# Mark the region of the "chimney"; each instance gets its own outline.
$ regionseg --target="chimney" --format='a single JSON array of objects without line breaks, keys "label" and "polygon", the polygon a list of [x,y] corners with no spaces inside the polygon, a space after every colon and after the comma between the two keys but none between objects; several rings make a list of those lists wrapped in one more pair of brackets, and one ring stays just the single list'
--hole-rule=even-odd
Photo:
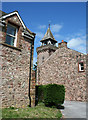
[{"label": "chimney", "polygon": [[67,47],[67,41],[66,43],[63,39],[61,43],[58,43],[58,47],[60,48],[65,47]]}]

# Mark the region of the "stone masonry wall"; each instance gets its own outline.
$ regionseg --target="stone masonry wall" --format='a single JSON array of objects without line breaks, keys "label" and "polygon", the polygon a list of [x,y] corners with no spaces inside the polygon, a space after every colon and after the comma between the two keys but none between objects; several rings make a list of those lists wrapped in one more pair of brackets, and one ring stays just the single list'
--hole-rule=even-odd
[{"label": "stone masonry wall", "polygon": [[35,71],[32,70],[32,74],[31,85],[30,90],[31,102],[31,107],[35,107],[35,88],[36,84],[35,79],[36,79],[35,76]]},{"label": "stone masonry wall", "polygon": [[49,53],[47,49],[46,51],[43,51],[38,54],[37,58],[39,62],[38,63],[39,67],[41,65],[43,61],[42,60],[43,56],[44,57],[44,61],[49,57]]},{"label": "stone masonry wall", "polygon": [[[43,62],[46,61],[47,58],[49,58],[49,56],[53,54],[55,51],[56,49],[57,51],[57,47],[52,45],[44,45],[46,46],[41,46],[37,48],[37,67],[38,65],[37,70],[37,79],[36,84],[38,84],[38,80],[40,79],[39,74],[40,70],[39,72],[38,66],[39,68]],[[43,59],[44,56],[44,61]]]},{"label": "stone masonry wall", "polygon": [[37,63],[39,67],[43,62],[42,58],[44,57],[44,62],[52,53],[53,55],[53,51],[54,53],[57,49],[57,47],[52,45],[44,45],[46,46],[41,46],[37,48],[37,62],[39,63]]},{"label": "stone masonry wall", "polygon": [[[49,56],[49,50],[44,50],[41,52],[37,53],[37,65],[40,66],[43,62],[42,57],[44,57],[44,62]],[[38,80],[40,79],[39,74],[39,70],[37,66],[37,80],[36,84],[38,84]]]},{"label": "stone masonry wall", "polygon": [[[43,64],[39,67],[38,68],[39,72],[40,71],[39,75],[38,84],[52,84],[52,83],[64,85],[66,90],[66,92],[65,99],[68,100],[85,101],[86,101],[86,55],[83,54],[65,47],[61,47],[63,48],[58,48]],[[83,72],[79,72],[78,69],[78,62],[79,62],[82,61],[84,62],[84,67],[85,71]]]},{"label": "stone masonry wall", "polygon": [[14,22],[14,24],[19,24],[19,28],[17,41],[17,47],[15,47],[8,45],[4,43],[6,39],[6,28],[2,31],[0,31],[0,33],[2,36],[1,44],[2,50],[0,55],[2,62],[0,65],[2,70],[2,86],[1,90],[2,94],[2,107],[8,107],[12,106],[17,107],[25,107],[29,105],[28,91],[29,85],[29,78],[30,62],[30,56],[31,44],[31,40],[28,40],[23,37],[22,38],[22,33],[23,29],[21,24],[16,16],[12,16],[12,18],[8,18],[8,21],[6,18],[6,21]]}]

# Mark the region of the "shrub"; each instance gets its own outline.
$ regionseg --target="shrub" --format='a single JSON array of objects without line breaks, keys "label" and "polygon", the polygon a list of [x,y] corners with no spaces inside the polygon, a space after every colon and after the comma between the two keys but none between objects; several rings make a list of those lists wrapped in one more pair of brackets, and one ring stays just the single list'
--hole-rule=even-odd
[{"label": "shrub", "polygon": [[11,106],[8,108],[12,109],[16,109],[14,107]]},{"label": "shrub", "polygon": [[39,102],[44,102],[44,90],[46,85],[40,85],[38,86],[37,84],[36,89],[36,104]]},{"label": "shrub", "polygon": [[46,106],[50,106],[54,105],[57,106],[59,104],[63,104],[64,103],[65,93],[65,89],[63,85],[52,84],[48,84],[46,87],[44,94],[44,101]]},{"label": "shrub", "polygon": [[43,100],[44,100],[44,93],[43,95],[44,88],[43,90],[44,86],[40,85],[39,87],[38,94],[39,98],[38,96],[39,103],[40,102]]},{"label": "shrub", "polygon": [[60,105],[64,103],[65,95],[65,89],[63,85],[51,84],[47,84],[49,85],[43,85],[37,86],[38,97],[38,101],[40,102],[44,102],[46,106],[54,106],[52,105],[58,106],[58,103]]}]

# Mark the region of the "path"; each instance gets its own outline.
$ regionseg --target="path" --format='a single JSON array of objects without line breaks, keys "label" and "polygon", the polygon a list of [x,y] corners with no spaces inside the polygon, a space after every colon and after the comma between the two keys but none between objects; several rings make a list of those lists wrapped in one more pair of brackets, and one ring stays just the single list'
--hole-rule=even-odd
[{"label": "path", "polygon": [[61,111],[65,118],[86,118],[86,102],[70,101],[65,101],[64,105],[65,109],[63,110],[61,110]]}]

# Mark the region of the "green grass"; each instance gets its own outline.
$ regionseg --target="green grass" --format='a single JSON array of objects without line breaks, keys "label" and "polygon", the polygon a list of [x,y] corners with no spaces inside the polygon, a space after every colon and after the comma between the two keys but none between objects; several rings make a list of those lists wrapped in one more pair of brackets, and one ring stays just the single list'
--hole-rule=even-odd
[{"label": "green grass", "polygon": [[46,107],[45,107],[43,103],[39,103],[36,107],[32,108],[28,107],[24,108],[3,108],[2,111],[2,118],[61,118],[62,116],[62,115],[59,109],[57,109],[53,107],[54,108]]}]

